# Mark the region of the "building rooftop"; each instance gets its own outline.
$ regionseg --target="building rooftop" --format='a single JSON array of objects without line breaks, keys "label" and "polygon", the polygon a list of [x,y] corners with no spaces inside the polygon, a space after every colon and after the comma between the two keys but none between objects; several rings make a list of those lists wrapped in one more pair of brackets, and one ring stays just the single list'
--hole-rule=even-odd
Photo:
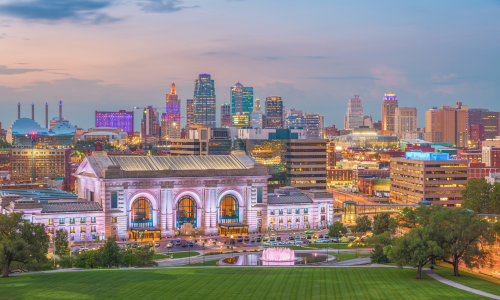
[{"label": "building rooftop", "polygon": [[308,196],[301,194],[303,195],[268,195],[268,204],[288,204],[307,203],[313,203],[313,202]]},{"label": "building rooftop", "polygon": [[40,204],[42,208],[42,213],[66,212],[92,211],[101,211],[103,210],[99,203],[90,201],[84,201],[80,202],[70,202],[52,203]]},{"label": "building rooftop", "polygon": [[78,195],[59,190],[51,188],[49,189],[10,189],[0,190],[0,195],[2,196],[11,194],[20,196],[28,199],[32,198],[36,198],[40,200],[63,200],[78,199]]},{"label": "building rooftop", "polygon": [[442,153],[422,152],[413,152],[409,151],[411,152],[406,152],[406,159],[421,160],[425,160],[436,161],[441,160],[439,161],[446,160],[451,160],[448,153]]}]

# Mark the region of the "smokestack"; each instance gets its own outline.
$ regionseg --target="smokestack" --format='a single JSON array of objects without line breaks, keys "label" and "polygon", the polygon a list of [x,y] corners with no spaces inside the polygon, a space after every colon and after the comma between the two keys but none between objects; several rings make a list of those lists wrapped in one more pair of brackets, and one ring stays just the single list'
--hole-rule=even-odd
[{"label": "smokestack", "polygon": [[34,104],[32,101],[32,120],[34,120]]},{"label": "smokestack", "polygon": [[49,126],[48,111],[48,103],[46,103],[45,107],[46,107],[45,111],[46,115],[46,127],[48,130]]},{"label": "smokestack", "polygon": [[62,120],[62,101],[60,98],[59,105],[59,122],[63,121]]},{"label": "smokestack", "polygon": [[21,107],[20,103],[18,103],[18,119],[22,118],[21,117],[21,109],[20,111]]}]

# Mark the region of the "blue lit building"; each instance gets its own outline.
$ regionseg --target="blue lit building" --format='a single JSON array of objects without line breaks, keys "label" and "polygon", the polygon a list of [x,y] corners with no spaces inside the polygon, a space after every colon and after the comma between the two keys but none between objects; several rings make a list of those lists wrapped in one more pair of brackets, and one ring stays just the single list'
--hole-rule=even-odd
[{"label": "blue lit building", "polygon": [[31,148],[34,144],[38,148],[68,148],[73,144],[74,140],[75,131],[73,127],[69,122],[65,121],[59,123],[51,130],[42,127],[34,120],[27,118],[21,118],[13,122],[6,135],[6,140],[15,148]]}]

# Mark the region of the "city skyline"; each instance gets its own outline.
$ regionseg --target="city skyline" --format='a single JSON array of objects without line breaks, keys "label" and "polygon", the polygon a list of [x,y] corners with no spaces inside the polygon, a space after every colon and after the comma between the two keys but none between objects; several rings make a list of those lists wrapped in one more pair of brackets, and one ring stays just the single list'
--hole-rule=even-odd
[{"label": "city skyline", "polygon": [[[364,110],[380,121],[380,99],[385,92],[394,92],[402,100],[400,106],[416,106],[418,111],[426,111],[436,104],[444,106],[477,98],[478,107],[489,107],[492,112],[500,110],[497,103],[499,72],[494,68],[499,41],[490,37],[498,35],[498,2],[460,3],[453,2],[406,4],[391,1],[379,6],[367,2],[362,6],[346,3],[314,2],[304,9],[300,20],[293,18],[299,8],[290,6],[276,19],[272,12],[284,5],[279,1],[269,3],[258,1],[223,1],[206,4],[193,1],[169,2],[118,3],[105,1],[97,8],[69,7],[60,15],[56,4],[42,13],[27,15],[28,6],[8,1],[0,5],[0,39],[2,58],[0,62],[0,94],[7,107],[0,112],[0,120],[6,128],[15,118],[15,103],[22,102],[22,116],[29,116],[29,104],[35,102],[35,119],[43,123],[44,116],[43,105],[48,102],[50,118],[57,116],[55,101],[62,98],[65,103],[65,115],[71,123],[85,128],[92,127],[94,110],[110,111],[150,105],[163,107],[164,96],[173,80],[181,99],[191,99],[196,75],[204,71],[213,75],[219,106],[223,101],[223,96],[237,80],[254,87],[254,96],[263,99],[271,95],[281,95],[285,106],[325,114],[325,125],[341,127],[347,99],[357,93],[363,100]],[[211,16],[214,34],[208,38],[198,29],[206,19],[207,13]],[[363,20],[344,26],[346,20],[355,14],[363,16]],[[227,15],[235,9],[242,12],[241,18],[233,19]],[[42,0],[22,2],[33,7],[41,6]],[[251,22],[257,14],[264,22]],[[419,117],[418,126],[423,127],[424,119]],[[302,106],[304,99],[309,99],[307,107]],[[178,47],[169,47],[173,39]],[[135,116],[136,128],[141,117]],[[172,28],[165,32],[157,28]],[[392,47],[384,47],[389,40]],[[336,18],[326,16],[332,12]],[[387,14],[391,18],[379,18]]]}]

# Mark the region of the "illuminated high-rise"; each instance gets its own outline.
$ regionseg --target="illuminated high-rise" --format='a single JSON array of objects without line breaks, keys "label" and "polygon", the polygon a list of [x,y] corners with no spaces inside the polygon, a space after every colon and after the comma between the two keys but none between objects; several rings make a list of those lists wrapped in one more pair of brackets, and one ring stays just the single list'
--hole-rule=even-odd
[{"label": "illuminated high-rise", "polygon": [[394,126],[394,132],[398,138],[413,139],[418,138],[417,117],[417,109],[414,107],[397,107],[395,111]]},{"label": "illuminated high-rise", "polygon": [[270,96],[266,98],[266,124],[265,128],[278,129],[283,129],[283,105],[281,97],[277,96]]},{"label": "illuminated high-rise", "polygon": [[440,110],[436,107],[425,112],[425,137],[426,141],[436,143],[451,143],[457,147],[468,147],[468,137],[469,119],[468,106],[462,106],[462,102],[457,102],[456,106],[442,106]]},{"label": "illuminated high-rise", "polygon": [[186,99],[186,132],[189,132],[189,128],[192,128],[194,124],[194,99]]},{"label": "illuminated high-rise", "polygon": [[251,126],[256,129],[258,128],[262,128],[263,126],[262,121],[263,123],[263,113],[261,109],[260,101],[257,97],[256,99],[254,108],[251,114]]},{"label": "illuminated high-rise", "polygon": [[344,129],[352,129],[357,128],[364,125],[363,124],[364,119],[362,103],[360,98],[358,95],[354,95],[354,98],[349,99],[348,105],[347,112],[344,119]]},{"label": "illuminated high-rise", "polygon": [[210,74],[202,73],[204,74],[199,74],[199,78],[195,82],[194,96],[193,107],[194,112],[193,125],[195,127],[213,128],[216,127],[216,98],[214,86],[214,80],[212,80]]},{"label": "illuminated high-rise", "polygon": [[171,90],[170,94],[166,94],[166,111],[165,120],[162,120],[162,139],[176,139],[180,138],[181,130],[181,101],[176,93],[175,83],[172,83]]},{"label": "illuminated high-rise", "polygon": [[148,106],[143,108],[143,117],[141,121],[141,137],[143,143],[153,143],[159,140],[160,127],[160,117],[156,109],[151,106]]},{"label": "illuminated high-rise", "polygon": [[227,127],[231,126],[231,105],[227,103],[225,103],[221,105],[221,116],[220,114],[221,122],[221,127]]},{"label": "illuminated high-rise", "polygon": [[382,130],[393,131],[395,130],[395,113],[396,109],[398,106],[398,101],[396,95],[393,93],[385,93],[383,100],[382,109]]},{"label": "illuminated high-rise", "polygon": [[238,81],[231,89],[231,115],[235,115],[239,113],[243,113],[245,115],[250,116],[253,110],[253,87],[245,87]]},{"label": "illuminated high-rise", "polygon": [[95,127],[108,127],[119,128],[128,133],[131,134],[134,132],[134,112],[132,111],[118,110],[120,111],[95,111]]}]

